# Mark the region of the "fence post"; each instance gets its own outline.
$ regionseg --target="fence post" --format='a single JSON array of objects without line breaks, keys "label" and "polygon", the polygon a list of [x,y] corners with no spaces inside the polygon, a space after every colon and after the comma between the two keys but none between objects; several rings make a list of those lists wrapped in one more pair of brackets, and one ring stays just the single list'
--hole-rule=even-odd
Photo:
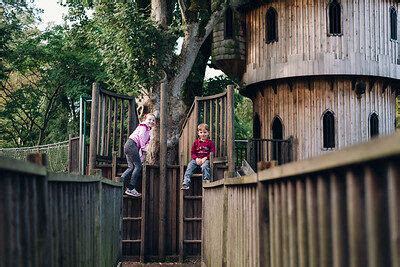
[{"label": "fence post", "polygon": [[72,136],[73,135],[69,134],[68,143],[68,164],[67,169],[68,173],[71,173],[71,147],[72,143],[71,142]]},{"label": "fence post", "polygon": [[227,130],[227,148],[228,168],[228,175],[232,177],[235,169],[234,149],[234,90],[233,85],[228,85],[227,90],[227,126],[226,124]]},{"label": "fence post", "polygon": [[91,112],[90,133],[89,157],[89,168],[88,172],[90,175],[92,171],[95,167],[96,162],[97,146],[97,139],[98,117],[98,112],[99,104],[98,100],[99,92],[99,86],[97,83],[93,83],[92,88],[92,93]]}]

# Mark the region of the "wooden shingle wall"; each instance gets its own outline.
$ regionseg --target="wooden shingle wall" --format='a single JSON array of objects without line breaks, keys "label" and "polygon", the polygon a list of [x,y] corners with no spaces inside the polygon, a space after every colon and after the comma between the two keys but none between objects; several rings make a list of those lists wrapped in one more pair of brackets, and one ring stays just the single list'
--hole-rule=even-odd
[{"label": "wooden shingle wall", "polygon": [[272,120],[277,116],[281,119],[283,126],[283,137],[287,139],[290,135],[294,137],[294,160],[299,160],[322,154],[331,151],[323,148],[323,133],[322,118],[324,111],[329,110],[335,115],[335,150],[370,139],[370,129],[369,119],[371,114],[375,112],[378,116],[379,122],[379,135],[386,135],[395,132],[395,90],[382,79],[373,81],[366,78],[360,80],[365,82],[366,86],[365,93],[358,97],[353,88],[353,81],[345,77],[319,77],[309,80],[298,78],[290,84],[285,82],[277,83],[274,92],[274,86],[267,85],[258,91],[254,99],[254,112],[259,114],[261,121],[261,138],[272,138]]},{"label": "wooden shingle wall", "polygon": [[[247,49],[246,56],[246,70],[243,81],[248,85],[267,80],[289,77],[311,75],[345,74],[350,75],[367,75],[387,77],[400,79],[399,50],[399,41],[390,40],[390,27],[389,8],[393,5],[399,14],[399,1],[389,0],[365,1],[351,1],[345,0],[339,1],[342,7],[342,16],[341,21],[343,34],[339,36],[327,36],[327,5],[330,1],[322,0],[292,0],[290,1],[274,1],[251,10],[246,13],[246,27],[247,31],[246,44]],[[265,15],[269,7],[275,8],[278,15],[278,41],[270,44],[265,43]],[[400,28],[400,19],[396,28]]]}]

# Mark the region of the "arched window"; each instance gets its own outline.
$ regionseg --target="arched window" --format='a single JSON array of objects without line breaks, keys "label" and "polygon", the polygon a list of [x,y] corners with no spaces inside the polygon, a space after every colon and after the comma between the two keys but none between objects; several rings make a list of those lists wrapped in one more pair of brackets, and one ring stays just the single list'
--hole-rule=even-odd
[{"label": "arched window", "polygon": [[334,148],[335,146],[335,127],[334,114],[330,111],[326,111],[323,116],[323,147],[326,148]]},{"label": "arched window", "polygon": [[225,38],[228,39],[229,39],[233,37],[233,12],[231,8],[229,7],[228,7],[225,14]]},{"label": "arched window", "polygon": [[260,119],[258,113],[255,113],[253,120],[253,138],[257,139],[261,138],[261,124]]},{"label": "arched window", "polygon": [[372,138],[379,135],[379,119],[377,114],[376,113],[372,113],[369,120],[370,128],[370,137]]},{"label": "arched window", "polygon": [[329,3],[328,8],[328,31],[329,35],[340,35],[342,34],[341,25],[341,7],[340,3],[336,0],[334,0]]},{"label": "arched window", "polygon": [[395,8],[393,7],[391,7],[390,10],[390,38],[393,40],[397,40],[397,12]]},{"label": "arched window", "polygon": [[[277,140],[282,140],[283,138],[283,126],[281,121],[279,117],[276,116],[273,121],[272,126],[272,139]],[[274,160],[278,161],[278,165],[282,163],[283,156],[282,153],[282,143],[278,141],[273,141],[271,145],[272,145],[272,150],[271,148],[272,154],[272,160]]]},{"label": "arched window", "polygon": [[265,24],[266,30],[266,42],[269,43],[275,42],[278,41],[278,17],[277,12],[273,7],[269,8],[266,14],[266,26]]}]

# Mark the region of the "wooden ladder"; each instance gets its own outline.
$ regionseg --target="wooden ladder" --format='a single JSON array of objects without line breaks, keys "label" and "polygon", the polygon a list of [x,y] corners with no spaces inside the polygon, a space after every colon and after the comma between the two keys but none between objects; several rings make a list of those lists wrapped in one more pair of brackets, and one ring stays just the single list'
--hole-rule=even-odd
[{"label": "wooden ladder", "polygon": [[180,261],[182,261],[186,258],[199,258],[201,254],[201,241],[202,209],[202,174],[197,173],[192,175],[191,180],[190,189],[180,191],[179,226],[179,253]]},{"label": "wooden ladder", "polygon": [[[146,193],[145,195],[146,182],[145,169],[143,169],[143,175],[138,187],[142,189],[140,193],[142,193],[141,197],[132,197],[124,194],[123,198],[122,239],[122,256],[127,260],[144,261],[145,245],[144,239],[145,233],[145,203]],[[123,172],[127,168],[127,164],[118,162],[116,159],[113,159],[113,175],[115,180],[119,180]]]}]

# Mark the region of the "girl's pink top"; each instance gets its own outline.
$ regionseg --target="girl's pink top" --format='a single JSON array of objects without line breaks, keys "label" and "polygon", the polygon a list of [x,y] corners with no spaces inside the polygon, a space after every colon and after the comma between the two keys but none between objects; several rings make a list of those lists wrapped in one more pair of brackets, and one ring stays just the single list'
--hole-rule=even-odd
[{"label": "girl's pink top", "polygon": [[129,137],[131,139],[135,142],[139,150],[139,155],[141,159],[142,163],[144,161],[145,157],[144,153],[142,152],[146,152],[150,139],[150,132],[151,128],[148,125],[144,124],[139,124],[137,127]]}]

